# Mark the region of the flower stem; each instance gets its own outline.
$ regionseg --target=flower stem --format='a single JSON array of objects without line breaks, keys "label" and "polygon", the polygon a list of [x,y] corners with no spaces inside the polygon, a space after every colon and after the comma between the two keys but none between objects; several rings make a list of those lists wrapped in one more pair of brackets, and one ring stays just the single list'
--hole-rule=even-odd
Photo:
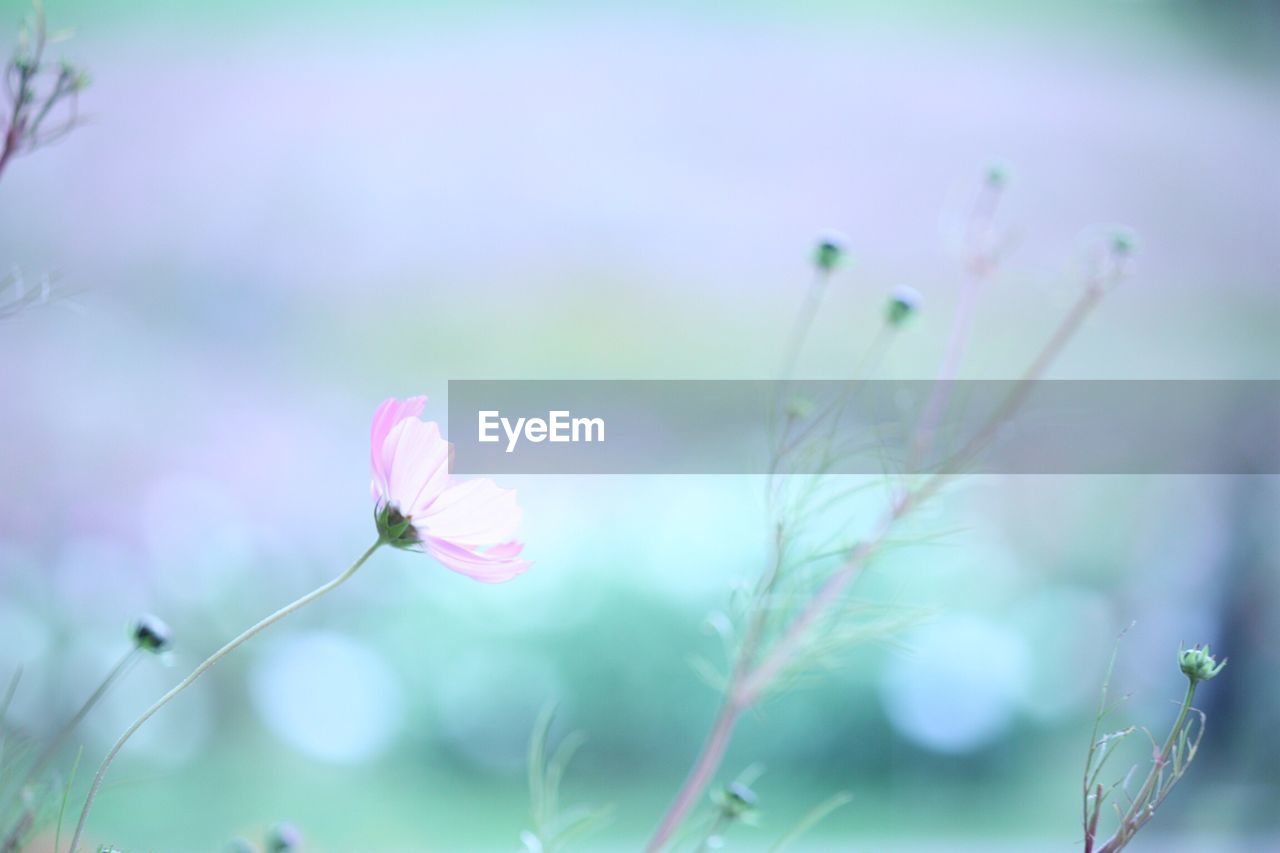
[{"label": "flower stem", "polygon": [[980,195],[968,222],[967,233],[969,274],[962,282],[953,320],[940,370],[913,434],[907,468],[908,473],[915,472],[927,456],[940,421],[948,404],[952,385],[956,379],[971,334],[979,292],[996,267],[999,255],[990,247],[992,226],[998,205],[1003,194],[1001,186],[988,184]]},{"label": "flower stem", "polygon": [[952,385],[956,379],[970,335],[982,280],[976,273],[966,279],[961,288],[954,319],[940,370],[913,435],[907,470],[914,473],[928,453],[940,421],[949,400]]},{"label": "flower stem", "polygon": [[999,426],[1015,413],[1025,399],[1034,381],[1038,380],[1091,313],[1105,293],[1101,285],[1092,281],[992,419],[960,451],[916,488],[903,490],[869,537],[855,546],[781,633],[770,649],[758,661],[757,628],[754,621],[726,688],[724,704],[690,772],[645,850],[654,853],[668,844],[717,771],[730,742],[739,717],[754,706],[777,677],[786,669],[816,624],[830,611],[836,601],[885,541],[895,524],[939,492],[944,484],[995,436]]},{"label": "flower stem", "polygon": [[791,380],[819,309],[828,282],[829,272],[819,268],[815,273],[807,292],[805,300],[795,321],[784,353],[780,378],[783,384]]},{"label": "flower stem", "polygon": [[1143,822],[1143,813],[1148,807],[1148,802],[1152,796],[1158,794],[1155,787],[1163,769],[1168,762],[1175,744],[1191,709],[1197,685],[1196,679],[1191,678],[1178,715],[1142,786],[1113,836],[1099,849],[1099,853],[1115,853],[1123,848],[1131,839]]},{"label": "flower stem", "polygon": [[152,716],[193,683],[223,658],[265,629],[335,589],[353,576],[356,572],[384,542],[381,537],[340,575],[266,617],[217,650],[198,666],[182,681],[164,695],[127,728],[107,753],[96,773],[80,815],[69,849],[70,853],[76,850],[83,832],[90,810],[107,770],[124,745]]},{"label": "flower stem", "polygon": [[649,853],[661,850],[666,845],[702,795],[721,762],[731,739],[734,728],[743,708],[733,696],[728,696],[725,700],[708,737],[688,777],[646,848]]}]

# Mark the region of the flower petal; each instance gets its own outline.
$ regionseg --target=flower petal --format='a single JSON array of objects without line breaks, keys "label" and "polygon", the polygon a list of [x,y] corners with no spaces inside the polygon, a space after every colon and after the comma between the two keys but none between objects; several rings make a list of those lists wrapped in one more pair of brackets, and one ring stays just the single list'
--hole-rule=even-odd
[{"label": "flower petal", "polygon": [[375,412],[372,422],[371,433],[371,462],[373,475],[375,499],[387,497],[389,480],[389,469],[388,460],[384,460],[383,449],[388,436],[397,423],[407,418],[416,418],[421,414],[427,401],[427,396],[416,396],[401,400],[389,398],[382,403]]},{"label": "flower petal", "polygon": [[386,501],[394,504],[406,516],[419,516],[450,483],[448,468],[449,445],[442,437],[436,422],[425,422],[412,416],[397,423],[386,438],[381,456],[382,463],[387,473],[387,487],[383,495]]},{"label": "flower petal", "polygon": [[517,558],[523,547],[521,542],[513,541],[494,546],[484,551],[468,548],[432,538],[426,538],[423,543],[423,549],[447,568],[482,582],[497,583],[508,581],[527,570],[532,562]]},{"label": "flower petal", "polygon": [[522,517],[522,509],[516,504],[516,491],[500,488],[490,479],[478,479],[453,483],[441,491],[422,513],[414,512],[415,527],[425,536],[469,547],[480,547],[507,541],[514,536]]}]

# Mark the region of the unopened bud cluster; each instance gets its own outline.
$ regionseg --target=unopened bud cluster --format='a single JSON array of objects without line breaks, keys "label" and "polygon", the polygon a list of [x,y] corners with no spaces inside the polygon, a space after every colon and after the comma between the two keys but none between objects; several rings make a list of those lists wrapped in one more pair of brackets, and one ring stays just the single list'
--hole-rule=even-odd
[{"label": "unopened bud cluster", "polygon": [[1219,674],[1228,662],[1226,658],[1219,662],[1213,656],[1208,645],[1202,647],[1198,645],[1188,649],[1179,650],[1179,665],[1181,670],[1193,683],[1210,680]]}]

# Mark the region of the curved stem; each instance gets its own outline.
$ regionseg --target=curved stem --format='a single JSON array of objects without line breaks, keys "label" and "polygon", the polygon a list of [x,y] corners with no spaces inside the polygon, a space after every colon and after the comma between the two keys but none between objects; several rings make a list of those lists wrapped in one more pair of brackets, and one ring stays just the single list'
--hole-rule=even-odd
[{"label": "curved stem", "polygon": [[125,744],[151,717],[227,655],[265,629],[343,584],[354,574],[385,541],[381,537],[339,576],[283,607],[254,625],[216,651],[198,666],[181,682],[164,695],[127,728],[107,753],[95,776],[83,807],[69,849],[72,853],[76,850],[84,829],[89,813],[109,766]]}]

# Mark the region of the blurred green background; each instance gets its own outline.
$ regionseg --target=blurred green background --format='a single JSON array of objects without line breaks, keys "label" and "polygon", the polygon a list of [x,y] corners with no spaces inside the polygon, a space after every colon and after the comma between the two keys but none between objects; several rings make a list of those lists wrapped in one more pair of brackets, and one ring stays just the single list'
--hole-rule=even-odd
[{"label": "blurred green background", "polygon": [[[448,378],[770,378],[808,280],[808,250],[823,227],[847,233],[853,260],[833,281],[800,370],[813,378],[844,377],[880,323],[883,296],[897,283],[922,290],[926,307],[884,364],[885,375],[927,379],[937,369],[963,267],[956,234],[987,164],[1007,163],[1012,178],[1001,221],[1016,245],[983,296],[964,378],[1016,377],[1080,288],[1088,246],[1118,221],[1139,234],[1138,267],[1053,368],[1058,378],[1280,378],[1279,5],[1269,2],[902,3],[127,3],[47,2],[51,27],[77,26],[76,38],[54,49],[93,72],[81,105],[90,122],[60,145],[13,162],[0,181],[0,261],[32,281],[51,273],[57,298],[0,325],[0,677],[23,667],[10,721],[39,738],[71,714],[127,643],[125,625],[150,610],[176,629],[170,666],[144,660],[81,729],[85,766],[93,766],[124,725],[228,636],[345,567],[373,538],[367,481],[367,419],[384,396],[428,393],[441,421]],[[759,479],[517,478],[532,571],[507,586],[480,586],[416,555],[381,553],[351,584],[230,658],[138,735],[113,769],[91,820],[91,839],[131,850],[205,851],[290,819],[316,851],[515,850],[528,823],[523,752],[539,708],[559,702],[555,738],[578,728],[590,737],[566,779],[566,800],[615,804],[615,820],[582,849],[638,850],[683,778],[717,703],[687,662],[719,648],[705,621],[762,568],[770,542]],[[1179,643],[1212,641],[1232,665],[1200,694],[1210,725],[1198,764],[1132,850],[1257,850],[1278,847],[1279,496],[1276,478],[1019,477],[969,479],[911,525],[914,534],[953,533],[878,561],[855,592],[868,601],[928,608],[934,617],[890,642],[858,648],[847,667],[766,705],[743,724],[722,777],[762,761],[760,827],[733,829],[732,849],[765,849],[822,798],[849,789],[855,800],[804,839],[812,850],[1069,850],[1079,843],[1079,780],[1101,677],[1118,631],[1137,620],[1121,646],[1115,686],[1132,696],[1114,723],[1167,727],[1184,686],[1174,660]],[[15,32],[27,5],[3,0],[3,21]]]}]

